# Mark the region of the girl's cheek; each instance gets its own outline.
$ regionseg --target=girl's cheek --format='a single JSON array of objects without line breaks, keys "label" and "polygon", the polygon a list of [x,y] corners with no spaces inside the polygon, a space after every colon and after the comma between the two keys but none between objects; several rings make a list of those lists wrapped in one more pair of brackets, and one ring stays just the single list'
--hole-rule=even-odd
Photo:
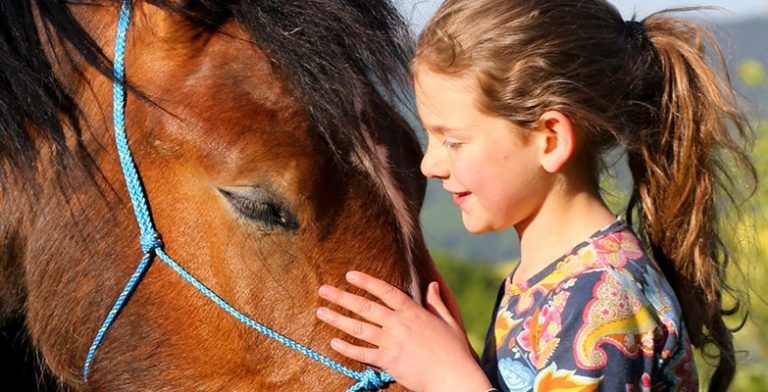
[{"label": "girl's cheek", "polygon": [[[481,189],[489,180],[487,171],[475,165],[468,165],[464,162],[455,162],[452,168],[452,172],[456,180],[462,185],[470,189],[466,190],[475,192]],[[491,163],[486,162],[486,165]]]}]

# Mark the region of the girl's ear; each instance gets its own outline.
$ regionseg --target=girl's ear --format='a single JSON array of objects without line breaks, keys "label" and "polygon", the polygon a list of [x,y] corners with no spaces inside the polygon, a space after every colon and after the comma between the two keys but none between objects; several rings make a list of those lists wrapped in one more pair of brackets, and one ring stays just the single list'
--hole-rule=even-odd
[{"label": "girl's ear", "polygon": [[543,149],[540,159],[541,165],[548,173],[558,173],[573,155],[576,139],[574,127],[570,119],[562,113],[557,111],[547,111],[540,116],[539,123],[539,127],[538,131],[542,133]]}]

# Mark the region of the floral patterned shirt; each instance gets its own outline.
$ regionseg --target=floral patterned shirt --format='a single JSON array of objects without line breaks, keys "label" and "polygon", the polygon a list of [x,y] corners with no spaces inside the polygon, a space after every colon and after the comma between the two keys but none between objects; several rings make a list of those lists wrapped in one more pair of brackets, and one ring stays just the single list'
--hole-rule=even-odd
[{"label": "floral patterned shirt", "polygon": [[524,283],[514,284],[510,276],[502,284],[481,363],[493,385],[501,391],[698,391],[698,382],[690,342],[682,320],[682,311],[673,291],[659,269],[644,252],[636,236],[623,220],[619,219],[608,227],[597,232]]}]

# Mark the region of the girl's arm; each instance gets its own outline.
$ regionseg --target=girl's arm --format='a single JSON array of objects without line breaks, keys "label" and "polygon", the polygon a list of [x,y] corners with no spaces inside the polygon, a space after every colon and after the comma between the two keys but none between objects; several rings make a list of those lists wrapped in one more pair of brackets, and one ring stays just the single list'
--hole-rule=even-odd
[{"label": "girl's arm", "polygon": [[441,299],[437,282],[431,282],[427,289],[426,304],[429,310],[420,306],[409,296],[393,286],[381,280],[360,272],[349,272],[346,277],[349,282],[378,298],[384,305],[327,285],[322,286],[319,292],[320,296],[364,318],[366,322],[347,317],[324,307],[317,310],[318,318],[356,338],[371,344],[374,348],[356,346],[338,338],[331,340],[331,347],[346,357],[381,368],[406,388],[417,391],[485,391],[492,386],[477,363],[475,355],[466,343],[465,333]]}]

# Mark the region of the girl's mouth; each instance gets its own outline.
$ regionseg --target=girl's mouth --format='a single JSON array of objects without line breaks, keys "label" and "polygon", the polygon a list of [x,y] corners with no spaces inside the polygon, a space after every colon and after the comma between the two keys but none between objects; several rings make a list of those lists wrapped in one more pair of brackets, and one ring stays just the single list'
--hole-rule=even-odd
[{"label": "girl's mouth", "polygon": [[460,206],[465,203],[469,195],[471,195],[471,192],[463,192],[459,193],[454,193],[453,195],[453,199],[454,203]]}]

